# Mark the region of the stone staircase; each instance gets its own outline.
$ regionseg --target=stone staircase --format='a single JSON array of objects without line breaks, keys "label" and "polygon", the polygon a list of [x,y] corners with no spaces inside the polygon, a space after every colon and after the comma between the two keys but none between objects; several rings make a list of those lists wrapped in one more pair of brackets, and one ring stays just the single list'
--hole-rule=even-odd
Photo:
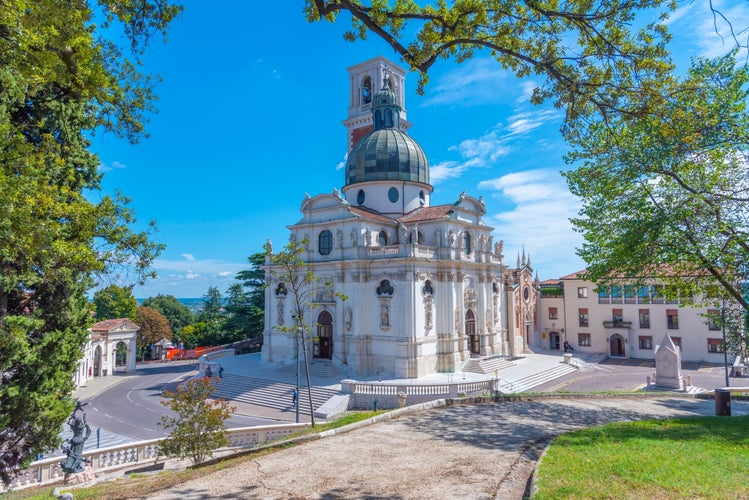
[{"label": "stone staircase", "polygon": [[472,358],[465,362],[462,368],[464,372],[490,375],[515,365],[509,358],[504,357],[494,356],[495,357],[483,358]]},{"label": "stone staircase", "polygon": [[[309,372],[311,377],[337,379],[346,378],[328,361],[323,361],[316,359],[309,364]],[[290,363],[279,368],[275,371],[282,373],[291,374],[295,374],[297,369],[296,363]],[[306,377],[304,363],[300,360],[299,369],[300,377]]]},{"label": "stone staircase", "polygon": [[500,378],[498,382],[498,390],[502,393],[509,394],[525,392],[537,386],[554,380],[560,377],[578,370],[575,366],[564,363],[559,363],[559,365],[546,370],[535,373],[526,377],[511,381]]},{"label": "stone staircase", "polygon": [[[223,378],[218,380],[216,387],[213,393],[213,397],[222,399],[271,408],[282,411],[294,410],[292,391],[296,388],[296,384],[277,382],[270,380],[225,373]],[[340,392],[336,390],[312,386],[312,405],[316,410],[332,397]],[[309,403],[306,386],[300,386],[300,412],[309,414]],[[304,383],[304,377],[300,375],[300,381]]]}]

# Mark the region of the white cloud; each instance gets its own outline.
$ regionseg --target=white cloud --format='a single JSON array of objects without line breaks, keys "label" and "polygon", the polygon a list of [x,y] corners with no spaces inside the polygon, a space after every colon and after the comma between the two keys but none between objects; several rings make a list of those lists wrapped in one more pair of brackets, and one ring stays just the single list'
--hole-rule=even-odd
[{"label": "white cloud", "polygon": [[[493,166],[499,159],[510,155],[519,144],[527,147],[528,137],[532,132],[561,118],[561,114],[555,110],[538,109],[538,110],[518,112],[509,117],[506,124],[499,123],[491,130],[476,139],[464,139],[459,145],[450,147],[447,151],[456,151],[460,156],[460,160],[444,161],[430,167],[430,177],[432,184],[451,178],[457,178],[467,170],[474,167],[486,167]],[[556,147],[547,141],[536,143],[535,152],[542,151],[544,147]]]},{"label": "white cloud", "polygon": [[512,173],[493,179],[486,180],[479,183],[479,189],[493,190],[492,197],[511,204],[508,210],[488,215],[487,222],[494,226],[496,237],[514,245],[505,247],[506,263],[514,266],[516,257],[525,250],[526,254],[531,255],[533,267],[543,273],[543,279],[554,278],[579,270],[583,265],[579,258],[575,258],[575,249],[582,241],[578,233],[573,230],[569,219],[577,214],[580,205],[579,200],[570,193],[564,180],[557,170],[551,169],[539,169]]},{"label": "white cloud", "polygon": [[106,173],[116,169],[124,169],[128,167],[124,164],[118,161],[114,161],[109,164],[104,163],[100,163],[98,167],[98,171],[102,173]]},{"label": "white cloud", "polygon": [[186,260],[191,262],[195,260],[194,256],[192,254],[186,253],[184,253],[180,255],[186,259]]},{"label": "white cloud", "polygon": [[514,76],[509,72],[502,69],[495,59],[488,58],[474,58],[459,65],[453,70],[445,74],[432,84],[430,84],[429,97],[422,102],[421,107],[440,105],[456,105],[467,106],[481,104],[505,102],[511,85],[516,85]]},{"label": "white cloud", "polygon": [[221,273],[220,271],[218,275],[222,277],[232,276],[234,274],[228,271],[222,271]]},{"label": "white cloud", "polygon": [[525,81],[520,84],[521,93],[518,97],[515,102],[517,104],[525,104],[529,102],[534,90],[538,87],[537,83],[533,81]]},{"label": "white cloud", "polygon": [[434,165],[430,165],[430,181],[433,185],[447,179],[459,177],[468,167],[464,164],[453,161],[446,161]]},{"label": "white cloud", "polygon": [[190,272],[188,272],[185,276],[186,279],[193,279],[200,278],[201,275],[196,273]]},{"label": "white cloud", "polygon": [[344,168],[346,166],[348,155],[348,153],[346,153],[343,158],[336,166],[336,170],[340,170]]},{"label": "white cloud", "polygon": [[[675,32],[696,45],[700,56],[711,58],[724,55],[735,47],[737,42],[745,46],[749,35],[749,2],[730,2],[723,0],[714,0],[710,2],[703,1],[689,3],[677,9],[667,22]],[[739,52],[738,58],[746,57],[746,50]],[[711,3],[715,11],[709,10]]]}]

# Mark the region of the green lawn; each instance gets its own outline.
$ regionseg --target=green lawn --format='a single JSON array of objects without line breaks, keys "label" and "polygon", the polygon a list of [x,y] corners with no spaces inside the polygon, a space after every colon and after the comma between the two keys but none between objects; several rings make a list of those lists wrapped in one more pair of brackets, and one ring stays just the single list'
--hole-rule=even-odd
[{"label": "green lawn", "polygon": [[646,498],[651,499],[714,498],[749,499],[749,416],[735,417],[703,417],[616,423],[599,427],[583,429],[559,436],[548,450],[539,467],[536,499],[557,498]]}]

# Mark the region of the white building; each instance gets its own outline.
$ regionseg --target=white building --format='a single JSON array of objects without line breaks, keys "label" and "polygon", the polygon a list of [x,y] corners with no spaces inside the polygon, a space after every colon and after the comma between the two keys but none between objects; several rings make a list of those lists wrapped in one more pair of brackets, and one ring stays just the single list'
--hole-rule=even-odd
[{"label": "white building", "polygon": [[720,310],[715,308],[682,306],[678,300],[666,300],[659,291],[659,284],[654,282],[645,286],[628,285],[623,281],[621,285],[599,288],[596,284],[579,278],[584,270],[555,280],[544,281],[541,285],[541,296],[539,309],[542,344],[545,348],[560,349],[566,339],[576,351],[605,354],[611,356],[644,359],[654,359],[656,346],[668,332],[676,345],[680,347],[683,361],[724,363],[722,333],[718,322],[710,319],[719,318]]},{"label": "white building", "polygon": [[[314,358],[328,360],[350,375],[379,375],[396,378],[416,378],[439,372],[455,372],[472,356],[511,356],[523,352],[536,332],[535,317],[536,295],[529,261],[524,258],[516,270],[508,270],[503,263],[502,242],[493,242],[492,229],[481,220],[486,212],[483,200],[462,193],[450,204],[432,206],[428,159],[419,145],[408,135],[404,97],[405,71],[381,56],[349,68],[350,103],[346,125],[350,150],[345,170],[345,183],[341,191],[305,197],[301,205],[302,219],[289,227],[292,241],[309,241],[304,258],[316,275],[334,282],[334,287],[317,292],[310,309],[311,324],[306,328]],[[267,271],[266,310],[262,357],[263,361],[289,363],[296,361],[297,337],[287,329],[293,324],[293,302],[284,284],[274,280]],[[337,294],[349,297],[342,301]]]},{"label": "white building", "polygon": [[111,375],[115,369],[117,345],[122,343],[126,354],[123,369],[127,372],[136,370],[136,335],[140,327],[128,319],[123,318],[100,321],[91,326],[89,338],[84,348],[83,357],[79,362],[77,371],[74,375],[76,386],[81,386],[94,377]]}]

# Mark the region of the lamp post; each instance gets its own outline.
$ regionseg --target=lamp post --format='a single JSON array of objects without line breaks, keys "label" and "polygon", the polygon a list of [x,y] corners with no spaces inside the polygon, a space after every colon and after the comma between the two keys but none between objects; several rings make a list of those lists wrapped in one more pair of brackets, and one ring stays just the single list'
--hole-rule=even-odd
[{"label": "lamp post", "polygon": [[725,297],[722,301],[721,316],[722,336],[724,360],[725,379],[726,387],[729,387],[729,380],[728,363],[726,343],[725,320]]},{"label": "lamp post", "polygon": [[294,402],[295,404],[295,422],[299,424],[299,402],[300,398],[299,393],[299,378],[300,374],[299,363],[299,337],[303,330],[299,327],[297,330],[296,341],[296,385]]}]

